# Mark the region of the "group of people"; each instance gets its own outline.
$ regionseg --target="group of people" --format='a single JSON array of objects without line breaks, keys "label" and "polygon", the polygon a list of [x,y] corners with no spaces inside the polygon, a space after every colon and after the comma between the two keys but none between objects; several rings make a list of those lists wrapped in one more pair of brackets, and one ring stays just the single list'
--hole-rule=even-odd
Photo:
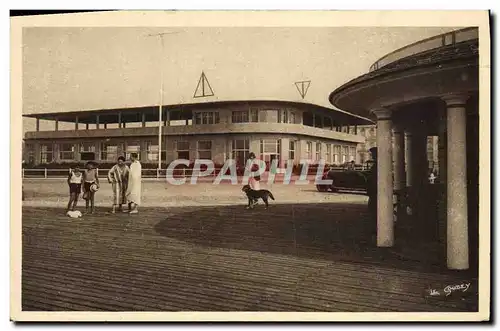
[{"label": "group of people", "polygon": [[[138,159],[137,154],[132,153],[130,157],[131,162],[130,167],[126,165],[124,156],[119,156],[117,162],[108,172],[107,177],[108,181],[112,186],[113,195],[112,212],[121,211],[133,214],[138,213],[138,207],[141,203],[142,183],[142,167]],[[86,213],[95,213],[95,194],[100,186],[98,175],[95,162],[87,162],[85,169],[81,171],[79,165],[71,169],[67,180],[70,193],[70,198],[67,207],[67,211],[76,209],[79,197],[83,188],[83,198],[86,202]],[[123,210],[121,206],[125,204],[128,204],[128,210]]]}]

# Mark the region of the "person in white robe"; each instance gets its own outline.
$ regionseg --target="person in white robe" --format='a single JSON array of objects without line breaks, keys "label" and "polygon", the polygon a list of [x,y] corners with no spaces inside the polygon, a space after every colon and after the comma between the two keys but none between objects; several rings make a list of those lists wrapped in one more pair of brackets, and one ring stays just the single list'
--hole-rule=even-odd
[{"label": "person in white robe", "polygon": [[127,191],[127,198],[129,209],[129,213],[133,214],[138,213],[138,207],[141,203],[142,185],[142,167],[140,162],[138,161],[136,153],[131,153],[131,161]]}]

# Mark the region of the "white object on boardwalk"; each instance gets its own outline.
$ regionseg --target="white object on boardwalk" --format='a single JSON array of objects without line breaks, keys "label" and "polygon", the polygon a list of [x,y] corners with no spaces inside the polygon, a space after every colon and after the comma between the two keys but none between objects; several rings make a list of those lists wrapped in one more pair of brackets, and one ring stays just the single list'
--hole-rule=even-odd
[{"label": "white object on boardwalk", "polygon": [[79,211],[69,211],[65,214],[68,216],[72,218],[78,218],[82,217],[82,213]]}]

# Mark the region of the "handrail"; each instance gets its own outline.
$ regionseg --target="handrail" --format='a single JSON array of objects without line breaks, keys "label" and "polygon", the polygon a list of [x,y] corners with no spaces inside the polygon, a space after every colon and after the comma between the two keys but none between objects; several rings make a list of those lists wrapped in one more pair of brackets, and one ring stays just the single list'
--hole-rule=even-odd
[{"label": "handrail", "polygon": [[370,66],[369,72],[379,69],[389,64],[406,57],[444,46],[450,45],[469,40],[478,39],[478,28],[474,27],[464,28],[465,29],[456,30],[428,38],[419,41],[405,46],[385,55]]},{"label": "handrail", "polygon": [[[22,168],[22,178],[42,179],[57,178],[67,178],[69,169],[63,169],[65,168],[58,169],[40,168],[34,169]],[[142,178],[164,178],[167,173],[167,169],[142,169]],[[180,168],[171,170],[172,176],[189,177],[193,176],[193,169],[189,168]],[[346,166],[338,165],[327,166],[323,169],[327,171],[331,170],[336,171],[344,171],[349,169]],[[97,169],[101,179],[105,179],[109,170],[110,169]],[[363,165],[356,165],[354,170],[359,171],[365,170],[368,168]],[[211,176],[218,174],[222,168],[215,168],[214,172]]]}]

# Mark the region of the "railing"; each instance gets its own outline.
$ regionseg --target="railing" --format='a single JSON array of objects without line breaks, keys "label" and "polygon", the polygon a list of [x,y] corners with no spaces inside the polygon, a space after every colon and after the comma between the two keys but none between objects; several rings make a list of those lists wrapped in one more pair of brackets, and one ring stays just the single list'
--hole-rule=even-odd
[{"label": "railing", "polygon": [[370,67],[369,72],[377,70],[391,63],[409,56],[413,55],[437,48],[448,45],[450,45],[478,38],[478,29],[474,27],[472,28],[467,28],[446,33],[426,39],[420,41],[406,46],[390,53],[381,58]]},{"label": "railing", "polygon": [[[67,178],[69,173],[69,169],[50,169],[46,168],[36,169],[28,169],[22,168],[22,179],[40,179],[63,178]],[[158,179],[167,177],[167,169],[142,169],[142,178]],[[173,177],[184,178],[189,178],[193,176],[194,169],[186,168],[180,168],[178,169],[168,170]],[[345,166],[325,166],[324,170],[343,171],[348,170]],[[106,178],[108,173],[109,169],[97,169],[98,175],[102,178]],[[360,171],[367,170],[367,166],[363,165],[356,165],[353,170]],[[216,168],[210,176],[217,176],[222,168]],[[278,169],[277,173],[284,173],[286,169]]]}]

